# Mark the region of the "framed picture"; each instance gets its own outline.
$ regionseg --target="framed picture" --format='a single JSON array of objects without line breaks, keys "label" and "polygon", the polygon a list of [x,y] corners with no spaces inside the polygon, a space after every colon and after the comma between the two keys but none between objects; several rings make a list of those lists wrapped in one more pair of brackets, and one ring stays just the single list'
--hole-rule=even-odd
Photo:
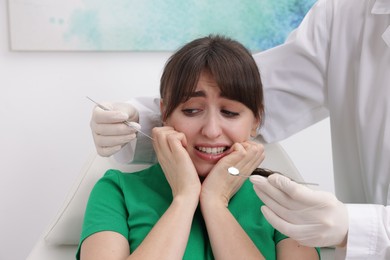
[{"label": "framed picture", "polygon": [[223,34],[239,41],[254,52],[267,49],[283,42],[287,36],[300,22],[315,0],[175,0],[112,0],[108,1],[90,0],[9,0],[9,14],[11,45],[11,49],[15,51],[173,51],[185,43],[199,37],[211,34]]}]

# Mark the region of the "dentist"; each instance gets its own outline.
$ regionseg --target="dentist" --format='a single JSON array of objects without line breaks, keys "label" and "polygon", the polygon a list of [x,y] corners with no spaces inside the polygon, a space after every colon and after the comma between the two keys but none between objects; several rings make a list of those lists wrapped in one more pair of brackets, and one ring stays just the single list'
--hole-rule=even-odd
[{"label": "dentist", "polygon": [[[254,56],[263,78],[266,112],[264,125],[259,131],[266,142],[274,142],[284,139],[325,118],[330,117],[336,195],[321,191],[314,191],[275,174],[267,179],[255,176],[250,178],[258,195],[266,204],[261,210],[272,225],[283,233],[307,246],[336,246],[338,257],[349,259],[390,259],[390,138],[390,0],[319,0],[308,13],[300,25],[283,44]],[[91,126],[98,153],[106,157],[120,150],[117,156],[129,159],[133,154],[131,145],[123,145],[135,136],[120,124],[113,124],[129,118],[139,119],[144,131],[149,132],[156,123],[155,119],[158,108],[153,99],[137,101],[111,114],[95,107],[92,117]],[[139,135],[134,160],[150,153],[146,147],[151,147],[147,139]]]}]

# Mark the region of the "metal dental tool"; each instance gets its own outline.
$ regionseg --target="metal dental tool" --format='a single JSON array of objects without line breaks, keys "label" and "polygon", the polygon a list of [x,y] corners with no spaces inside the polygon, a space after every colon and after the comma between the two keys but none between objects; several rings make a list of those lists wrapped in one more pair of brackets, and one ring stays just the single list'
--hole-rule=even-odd
[{"label": "metal dental tool", "polygon": [[[142,134],[153,141],[154,139],[152,137],[138,129],[132,125],[130,121],[126,120],[127,121],[123,121],[122,123],[134,129],[138,132]],[[91,97],[86,96],[87,100],[88,99],[94,103],[100,108],[106,111],[111,111],[110,109],[104,106],[90,98]]]},{"label": "metal dental tool", "polygon": [[[267,178],[268,177],[272,174],[275,173],[280,174],[280,173],[262,169],[256,168],[251,175],[242,175],[237,168],[233,167],[229,167],[228,169],[228,173],[233,176],[236,176],[246,178],[251,177],[249,176],[259,175]],[[293,181],[299,184],[306,185],[318,186],[320,184],[315,183],[303,182],[296,181],[289,178]]]}]

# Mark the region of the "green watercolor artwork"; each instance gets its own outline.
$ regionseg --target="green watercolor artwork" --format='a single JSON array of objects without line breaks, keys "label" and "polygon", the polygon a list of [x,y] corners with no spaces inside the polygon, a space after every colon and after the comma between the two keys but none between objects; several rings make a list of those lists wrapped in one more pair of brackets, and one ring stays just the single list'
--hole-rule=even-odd
[{"label": "green watercolor artwork", "polygon": [[174,0],[145,0],[141,1],[127,0],[113,0],[109,1],[97,0],[9,0],[11,46],[11,50],[52,51],[173,51],[187,42],[199,37],[211,34],[223,34],[239,41],[253,52],[261,51],[282,43],[291,31],[297,27],[316,0]]}]

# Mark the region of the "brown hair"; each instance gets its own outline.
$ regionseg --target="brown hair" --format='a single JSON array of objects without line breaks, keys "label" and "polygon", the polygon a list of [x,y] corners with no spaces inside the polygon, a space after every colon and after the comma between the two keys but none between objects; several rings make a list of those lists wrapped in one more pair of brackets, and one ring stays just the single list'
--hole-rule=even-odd
[{"label": "brown hair", "polygon": [[160,94],[166,108],[162,115],[162,119],[165,121],[178,105],[188,100],[195,89],[201,73],[205,71],[209,72],[213,77],[221,91],[222,95],[228,98],[242,103],[248,107],[261,122],[264,112],[262,84],[258,68],[250,52],[240,43],[227,37],[210,35],[210,36],[194,40],[185,45],[172,55],[167,62],[160,81]]}]

